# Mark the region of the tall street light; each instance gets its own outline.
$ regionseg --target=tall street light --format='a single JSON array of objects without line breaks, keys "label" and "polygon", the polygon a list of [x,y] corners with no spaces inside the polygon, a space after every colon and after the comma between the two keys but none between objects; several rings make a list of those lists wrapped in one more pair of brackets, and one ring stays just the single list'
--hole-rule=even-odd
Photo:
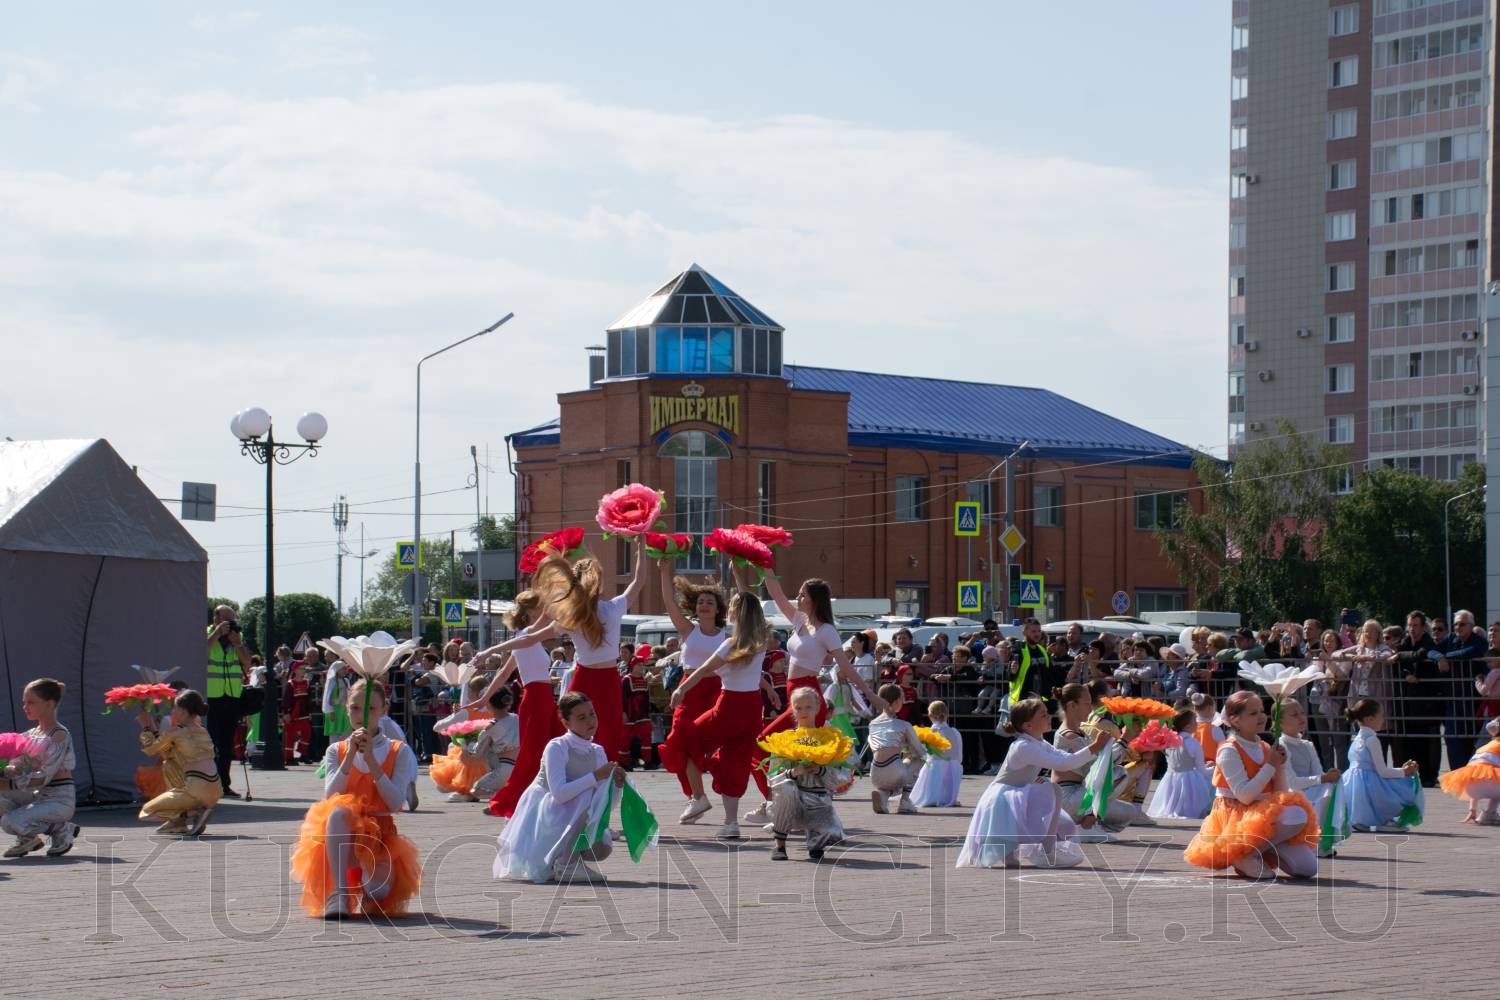
[{"label": "tall street light", "polygon": [[1445,501],[1444,508],[1443,530],[1444,534],[1444,560],[1446,623],[1451,632],[1453,624],[1453,613],[1451,591],[1449,546],[1449,509],[1451,504],[1461,498],[1480,492],[1487,492],[1486,486],[1482,485],[1456,495]]},{"label": "tall street light", "polygon": [[[420,457],[421,367],[426,361],[493,331],[513,318],[514,313],[510,312],[490,326],[448,345],[421,358],[416,367],[414,494],[414,517],[413,542],[416,547],[417,566],[413,573],[420,574],[421,516],[421,468]],[[419,641],[422,633],[421,622],[422,593],[414,578],[412,592],[412,639]]]},{"label": "tall street light", "polygon": [[279,683],[272,660],[274,645],[274,548],[273,469],[275,465],[288,465],[306,455],[316,455],[328,429],[327,420],[319,413],[307,412],[299,419],[296,428],[305,444],[290,444],[274,440],[271,416],[261,407],[250,407],[234,415],[229,428],[239,441],[241,453],[266,467],[266,516],[264,624],[265,646],[261,651],[266,663],[264,696],[260,723],[261,747],[258,758],[251,762],[257,769],[274,770],[284,769],[282,737],[278,726],[279,706]]}]

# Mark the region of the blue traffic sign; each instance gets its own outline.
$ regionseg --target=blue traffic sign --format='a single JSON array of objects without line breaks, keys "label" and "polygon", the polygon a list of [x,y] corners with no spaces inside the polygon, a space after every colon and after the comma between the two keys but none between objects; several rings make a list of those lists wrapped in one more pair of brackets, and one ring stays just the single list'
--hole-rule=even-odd
[{"label": "blue traffic sign", "polygon": [[449,627],[464,627],[466,623],[466,607],[463,599],[444,599],[442,603],[443,625]]},{"label": "blue traffic sign", "polygon": [[980,520],[981,504],[976,501],[956,501],[955,505],[954,518],[954,530],[955,536],[964,537],[972,537],[980,535]]},{"label": "blue traffic sign", "polygon": [[978,613],[982,610],[982,586],[980,581],[959,581],[958,586],[958,609],[959,614]]},{"label": "blue traffic sign", "polygon": [[1042,608],[1045,604],[1043,596],[1044,590],[1044,575],[1038,575],[1022,574],[1020,588],[1020,600],[1016,602],[1018,607],[1033,608]]},{"label": "blue traffic sign", "polygon": [[397,543],[397,563],[399,569],[418,569],[419,549],[415,542],[402,541]]},{"label": "blue traffic sign", "polygon": [[1115,592],[1111,600],[1111,608],[1118,614],[1123,615],[1130,609],[1131,601],[1129,594],[1122,590]]}]

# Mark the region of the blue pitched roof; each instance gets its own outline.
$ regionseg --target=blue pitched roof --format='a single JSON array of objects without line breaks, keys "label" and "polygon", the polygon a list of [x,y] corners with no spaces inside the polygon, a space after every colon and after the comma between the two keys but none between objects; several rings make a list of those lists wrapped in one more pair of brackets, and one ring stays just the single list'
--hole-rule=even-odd
[{"label": "blue pitched roof", "polygon": [[[794,389],[849,394],[849,442],[851,446],[918,449],[952,453],[1005,454],[1028,440],[1027,456],[1079,462],[1130,461],[1145,465],[1190,468],[1195,453],[1188,447],[1045,389],[788,365],[782,371]],[[560,421],[555,419],[508,437],[518,447],[558,444]]]}]

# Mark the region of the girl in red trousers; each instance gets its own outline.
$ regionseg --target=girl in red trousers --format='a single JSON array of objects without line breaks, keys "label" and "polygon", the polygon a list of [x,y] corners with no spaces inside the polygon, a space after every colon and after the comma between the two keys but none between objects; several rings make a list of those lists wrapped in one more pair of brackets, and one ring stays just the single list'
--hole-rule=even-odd
[{"label": "girl in red trousers", "polygon": [[[886,704],[854,669],[836,629],[831,600],[831,589],[825,581],[815,578],[804,581],[794,603],[787,598],[777,577],[768,573],[765,582],[767,590],[785,617],[793,623],[787,642],[787,704],[797,688],[808,687],[818,692],[821,706],[817,716],[817,726],[823,726],[827,722],[828,708],[822,701],[818,671],[830,657],[835,661],[837,676],[853,685],[862,695],[875,713],[883,712]],[[756,782],[765,800],[757,810],[743,817],[745,822],[760,825],[770,822],[769,806],[770,790],[759,764],[766,755],[756,747],[754,755],[754,771]],[[789,708],[761,731],[761,738],[796,725]]]},{"label": "girl in red trousers", "polygon": [[[559,714],[551,680],[549,653],[539,641],[514,647],[484,693],[463,707],[472,711],[484,709],[492,695],[518,670],[523,687],[519,709],[519,746],[510,778],[491,798],[486,811],[493,816],[510,817],[520,796],[531,783],[540,769],[543,751],[550,740],[562,735],[565,730]],[[527,590],[516,596],[514,609],[505,619],[508,628],[517,631],[517,639],[550,633],[551,620],[540,613],[541,599],[533,590]]]},{"label": "girl in red trousers", "polygon": [[[681,577],[673,578],[669,561],[658,562],[661,594],[681,640],[680,651],[684,679],[711,658],[722,642],[729,601],[718,583],[700,584]],[[711,808],[700,777],[707,766],[705,759],[694,760],[691,772],[687,766],[694,722],[713,706],[722,687],[718,674],[707,674],[679,700],[674,699],[670,730],[658,750],[663,765],[678,777],[683,793],[690,799],[679,820],[684,823],[693,823]]]}]

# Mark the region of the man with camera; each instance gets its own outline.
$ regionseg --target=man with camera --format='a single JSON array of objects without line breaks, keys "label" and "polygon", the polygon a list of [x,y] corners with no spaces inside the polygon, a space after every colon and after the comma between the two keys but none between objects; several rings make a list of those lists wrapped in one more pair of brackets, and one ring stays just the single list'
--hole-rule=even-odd
[{"label": "man with camera", "polygon": [[215,760],[224,796],[234,798],[241,797],[230,786],[230,772],[236,727],[242,714],[242,691],[250,665],[250,654],[243,644],[240,626],[234,617],[234,610],[225,604],[214,609],[213,622],[207,629],[207,671],[206,694],[208,704],[207,729],[215,748]]}]

